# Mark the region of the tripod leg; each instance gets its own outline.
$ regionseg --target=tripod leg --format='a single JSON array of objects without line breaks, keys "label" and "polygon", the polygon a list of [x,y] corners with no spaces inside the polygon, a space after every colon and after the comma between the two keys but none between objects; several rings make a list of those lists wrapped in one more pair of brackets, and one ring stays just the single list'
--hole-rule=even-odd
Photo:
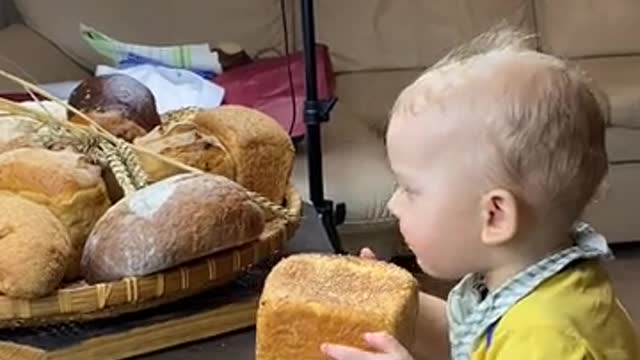
[{"label": "tripod leg", "polygon": [[[335,103],[335,99],[323,100],[318,99],[316,59],[316,47],[314,23],[313,0],[301,0],[302,16],[302,27],[304,46],[306,98],[304,105],[304,117],[306,128],[309,185],[311,201],[316,208],[332,245],[337,253],[343,253],[342,247],[336,227],[338,222],[345,216],[335,216],[333,202],[325,199],[322,166],[321,123],[328,121],[330,111]],[[344,213],[344,204],[340,208]]]}]

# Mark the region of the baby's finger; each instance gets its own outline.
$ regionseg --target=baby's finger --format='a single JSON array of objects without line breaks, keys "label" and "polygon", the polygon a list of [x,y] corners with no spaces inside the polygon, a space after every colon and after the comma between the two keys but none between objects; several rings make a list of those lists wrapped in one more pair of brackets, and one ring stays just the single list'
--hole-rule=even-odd
[{"label": "baby's finger", "polygon": [[321,347],[322,352],[326,355],[335,360],[372,360],[379,359],[379,355],[373,354],[365,351],[350,347],[339,345],[327,344],[323,344]]},{"label": "baby's finger", "polygon": [[376,333],[369,333],[365,334],[365,341],[371,346],[375,349],[381,352],[388,354],[395,354],[400,359],[410,359],[411,357],[408,351],[393,337],[386,333],[382,332]]},{"label": "baby's finger", "polygon": [[360,252],[360,257],[376,260],[377,258],[375,254],[371,249],[367,248],[363,248]]}]

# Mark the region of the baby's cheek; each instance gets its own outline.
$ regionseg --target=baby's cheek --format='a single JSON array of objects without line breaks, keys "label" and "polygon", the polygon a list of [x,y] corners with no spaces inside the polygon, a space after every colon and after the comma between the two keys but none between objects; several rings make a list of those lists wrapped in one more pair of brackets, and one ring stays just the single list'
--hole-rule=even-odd
[{"label": "baby's cheek", "polygon": [[425,235],[422,226],[418,220],[414,217],[410,216],[402,219],[400,223],[400,229],[406,243],[412,248],[416,248],[423,245]]}]

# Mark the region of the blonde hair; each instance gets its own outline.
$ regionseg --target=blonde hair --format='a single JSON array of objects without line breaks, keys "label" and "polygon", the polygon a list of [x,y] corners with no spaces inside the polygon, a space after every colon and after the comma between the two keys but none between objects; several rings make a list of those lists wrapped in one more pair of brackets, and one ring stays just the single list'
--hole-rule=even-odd
[{"label": "blonde hair", "polygon": [[507,27],[500,27],[483,34],[466,45],[454,50],[420,76],[415,82],[403,90],[392,109],[392,116],[418,115],[428,106],[441,106],[437,99],[444,99],[457,106],[464,106],[459,98],[451,100],[448,95],[465,84],[484,65],[499,72],[499,65],[515,59],[526,76],[522,81],[506,78],[502,80],[503,88],[471,95],[484,96],[489,93],[484,114],[473,114],[483,119],[482,128],[483,138],[490,146],[492,165],[486,166],[488,178],[493,185],[504,186],[536,209],[555,214],[559,210],[568,217],[566,221],[575,221],[596,193],[608,170],[608,162],[605,147],[605,127],[609,111],[607,98],[595,88],[587,76],[563,60],[532,50],[528,41],[531,37]]}]

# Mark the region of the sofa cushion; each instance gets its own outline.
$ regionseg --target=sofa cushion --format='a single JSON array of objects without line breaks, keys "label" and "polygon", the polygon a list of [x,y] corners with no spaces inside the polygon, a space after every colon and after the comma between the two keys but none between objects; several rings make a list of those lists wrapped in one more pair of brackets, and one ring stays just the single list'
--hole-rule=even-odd
[{"label": "sofa cushion", "polygon": [[210,1],[190,0],[175,1],[163,0],[108,0],[94,1],[72,0],[43,1],[39,0],[16,0],[16,4],[26,23],[35,30],[49,39],[87,68],[91,69],[105,60],[93,51],[80,37],[79,28],[81,22],[122,41],[153,45],[165,45],[207,42],[213,47],[220,42],[232,42],[244,47],[251,56],[262,50],[273,48],[277,51],[281,51],[284,43],[281,13],[279,0],[259,0]]},{"label": "sofa cushion", "polygon": [[606,182],[605,191],[597,197],[593,203],[587,208],[585,219],[591,223],[608,238],[609,242],[624,242],[640,240],[637,217],[640,212],[640,193],[638,189],[640,182],[640,130],[613,127],[607,130],[607,149],[610,163],[610,167]]},{"label": "sofa cushion", "polygon": [[610,162],[615,163],[636,162],[640,163],[640,130],[620,128],[611,128],[607,130],[606,143],[608,156]]},{"label": "sofa cushion", "polygon": [[[82,79],[88,76],[87,72],[68,58],[59,50],[49,42],[28,28],[23,25],[15,24],[0,31],[0,68],[32,82],[43,83],[56,82]],[[0,78],[0,92],[23,91],[22,87],[4,78]]]},{"label": "sofa cushion", "polygon": [[611,105],[611,121],[614,126],[632,128],[640,128],[640,56],[622,56],[618,57],[607,57],[579,60],[578,64],[583,69],[593,78],[602,90],[608,94]]},{"label": "sofa cushion", "polygon": [[503,20],[528,30],[533,30],[533,14],[530,0],[438,0],[426,1],[404,0],[323,0],[315,2],[316,26],[318,40],[328,44],[332,51],[334,63],[337,71],[350,71],[384,69],[415,68],[431,65],[452,48],[472,38]]},{"label": "sofa cushion", "polygon": [[543,50],[549,52],[566,57],[578,57],[607,55],[640,54],[640,38],[636,35],[640,21],[640,2],[633,0],[539,0],[534,0],[535,4],[537,25],[540,35],[540,45]]},{"label": "sofa cushion", "polygon": [[422,70],[409,69],[405,70],[385,71],[368,71],[341,73],[336,78],[336,94],[340,102],[357,116],[367,123],[370,128],[374,130],[379,137],[383,137],[386,130],[386,125],[388,121],[389,113],[397,97],[404,87],[408,85],[416,79]]},{"label": "sofa cushion", "polygon": [[584,218],[607,237],[609,242],[623,242],[636,241],[640,240],[640,236],[638,230],[638,214],[640,214],[640,191],[637,190],[640,183],[640,164],[624,164],[612,166],[607,181],[608,185],[603,195],[587,208]]},{"label": "sofa cushion", "polygon": [[[382,139],[375,135],[360,119],[339,103],[331,114],[331,121],[322,125],[323,163],[323,175],[325,187],[325,196],[335,202],[343,202],[347,205],[346,221],[340,228],[341,232],[347,233],[358,232],[370,232],[386,228],[395,227],[396,221],[385,207],[394,190],[394,179],[388,165],[385,148]],[[302,144],[298,150],[292,178],[295,185],[300,191],[305,200],[309,200],[308,171],[305,144]]]}]

